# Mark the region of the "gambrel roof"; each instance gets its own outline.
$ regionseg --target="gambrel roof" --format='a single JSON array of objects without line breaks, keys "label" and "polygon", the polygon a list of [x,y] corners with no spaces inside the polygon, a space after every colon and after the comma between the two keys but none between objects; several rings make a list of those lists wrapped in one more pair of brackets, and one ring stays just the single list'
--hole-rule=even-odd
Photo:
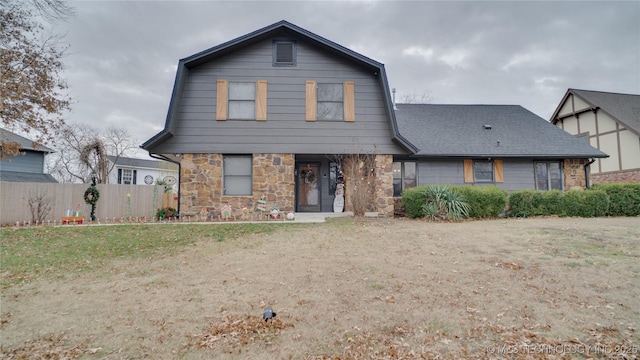
[{"label": "gambrel roof", "polygon": [[140,146],[147,151],[161,143],[174,134],[179,103],[179,97],[183,90],[185,81],[188,75],[189,69],[193,68],[256,43],[275,36],[295,36],[306,40],[336,57],[342,58],[369,69],[378,79],[384,95],[383,99],[388,118],[391,131],[391,139],[410,153],[417,151],[412,144],[402,137],[398,132],[388,83],[384,65],[363,55],[286,21],[282,20],[278,22],[185,58],[179,60],[176,76],[168,112],[163,130]]},{"label": "gambrel roof", "polygon": [[608,155],[591,146],[584,140],[573,136],[519,105],[447,105],[425,104],[397,104],[396,117],[400,133],[421,150],[414,155],[428,157],[495,157],[506,158],[511,157],[548,159],[597,157],[602,158]]},{"label": "gambrel roof", "polygon": [[[551,118],[552,123],[556,123],[562,118],[557,115],[570,94],[577,96],[591,106],[590,110],[600,109],[606,113],[616,121],[623,125],[637,135],[640,136],[640,95],[615,93],[596,91],[573,89],[569,89]],[[572,113],[566,116],[575,115]]]}]

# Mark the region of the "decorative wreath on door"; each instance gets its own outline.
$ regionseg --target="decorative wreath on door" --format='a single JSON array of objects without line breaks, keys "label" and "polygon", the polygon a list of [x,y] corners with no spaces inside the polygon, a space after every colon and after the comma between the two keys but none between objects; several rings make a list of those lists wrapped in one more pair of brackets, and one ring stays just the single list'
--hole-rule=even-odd
[{"label": "decorative wreath on door", "polygon": [[310,184],[315,182],[316,181],[316,177],[312,169],[308,168],[307,169],[303,169],[300,174],[301,179],[303,179],[306,184]]}]

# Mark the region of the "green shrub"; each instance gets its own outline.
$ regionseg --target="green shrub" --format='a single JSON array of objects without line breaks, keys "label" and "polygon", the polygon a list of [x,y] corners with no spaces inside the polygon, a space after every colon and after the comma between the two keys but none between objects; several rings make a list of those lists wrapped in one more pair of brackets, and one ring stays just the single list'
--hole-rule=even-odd
[{"label": "green shrub", "polygon": [[509,196],[509,205],[510,215],[517,217],[536,216],[550,216],[548,215],[590,217],[605,216],[609,207],[610,200],[605,192],[598,190],[575,190],[564,193],[558,190],[546,191],[522,190],[512,192]]},{"label": "green shrub", "polygon": [[404,190],[401,195],[402,197],[402,202],[406,212],[406,215],[411,218],[424,217],[423,206],[426,202],[427,196],[427,185],[422,185]]},{"label": "green shrub", "polygon": [[504,210],[507,204],[508,196],[507,191],[501,189],[496,186],[459,186],[454,188],[456,190],[461,193],[463,197],[469,206],[469,217],[474,218],[494,218],[499,216]]},{"label": "green shrub", "polygon": [[610,200],[610,206],[607,215],[612,216],[636,216],[640,215],[640,184],[624,183],[618,183],[614,184],[595,184],[592,186],[592,190],[601,190],[606,192]]},{"label": "green shrub", "polygon": [[533,216],[533,198],[535,191],[531,190],[519,190],[512,192],[509,196],[508,205],[509,203],[509,211],[510,215],[516,217],[520,217]]},{"label": "green shrub", "polygon": [[464,198],[456,189],[446,185],[429,185],[425,190],[426,196],[426,200],[422,207],[423,214],[431,220],[456,220],[468,217],[469,215],[469,207]]},{"label": "green shrub", "polygon": [[561,213],[558,215],[565,216],[594,217],[606,215],[609,207],[609,197],[603,190],[573,190],[572,191],[566,192],[562,198],[561,205]]}]

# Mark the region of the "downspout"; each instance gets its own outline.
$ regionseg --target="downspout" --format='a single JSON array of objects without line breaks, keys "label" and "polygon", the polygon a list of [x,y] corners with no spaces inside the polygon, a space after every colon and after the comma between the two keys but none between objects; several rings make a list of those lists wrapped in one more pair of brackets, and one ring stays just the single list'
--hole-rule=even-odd
[{"label": "downspout", "polygon": [[177,213],[179,217],[180,215],[180,197],[181,167],[181,163],[172,159],[169,158],[162,155],[149,152],[149,156],[153,158],[170,162],[178,165],[178,196]]},{"label": "downspout", "polygon": [[589,162],[584,165],[585,179],[585,183],[586,189],[589,189],[591,186],[589,178],[589,171],[590,165],[594,163],[597,160],[594,158],[592,158]]}]

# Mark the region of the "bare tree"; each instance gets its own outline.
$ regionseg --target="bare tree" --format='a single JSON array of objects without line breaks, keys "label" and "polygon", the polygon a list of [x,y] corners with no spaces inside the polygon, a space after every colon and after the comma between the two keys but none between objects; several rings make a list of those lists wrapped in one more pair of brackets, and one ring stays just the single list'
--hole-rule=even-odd
[{"label": "bare tree", "polygon": [[399,102],[397,103],[412,104],[424,104],[431,103],[433,100],[433,96],[429,95],[426,91],[419,94],[416,92],[411,93],[402,95]]},{"label": "bare tree", "polygon": [[43,222],[48,216],[51,211],[53,205],[53,201],[52,197],[47,196],[47,193],[42,190],[37,190],[33,191],[30,191],[28,197],[25,198],[29,206],[32,217],[32,223]]},{"label": "bare tree", "polygon": [[[9,130],[25,133],[34,140],[34,146],[43,145],[51,141],[55,132],[64,125],[63,113],[70,108],[71,102],[70,97],[66,94],[67,84],[61,76],[63,65],[61,59],[68,46],[61,42],[62,36],[48,33],[39,18],[63,20],[74,11],[62,0],[3,0],[0,5],[0,118],[3,127]],[[1,157],[19,155],[20,144],[6,139],[0,139],[2,150]]]},{"label": "bare tree", "polygon": [[98,183],[108,183],[109,175],[115,166],[115,162],[110,162],[106,160],[107,155],[114,156],[116,161],[119,157],[126,156],[137,148],[137,140],[125,129],[112,127],[102,132],[87,126],[77,126],[67,125],[62,130],[56,144],[57,152],[49,156],[49,171],[59,182],[74,183],[89,183],[94,175]]}]

